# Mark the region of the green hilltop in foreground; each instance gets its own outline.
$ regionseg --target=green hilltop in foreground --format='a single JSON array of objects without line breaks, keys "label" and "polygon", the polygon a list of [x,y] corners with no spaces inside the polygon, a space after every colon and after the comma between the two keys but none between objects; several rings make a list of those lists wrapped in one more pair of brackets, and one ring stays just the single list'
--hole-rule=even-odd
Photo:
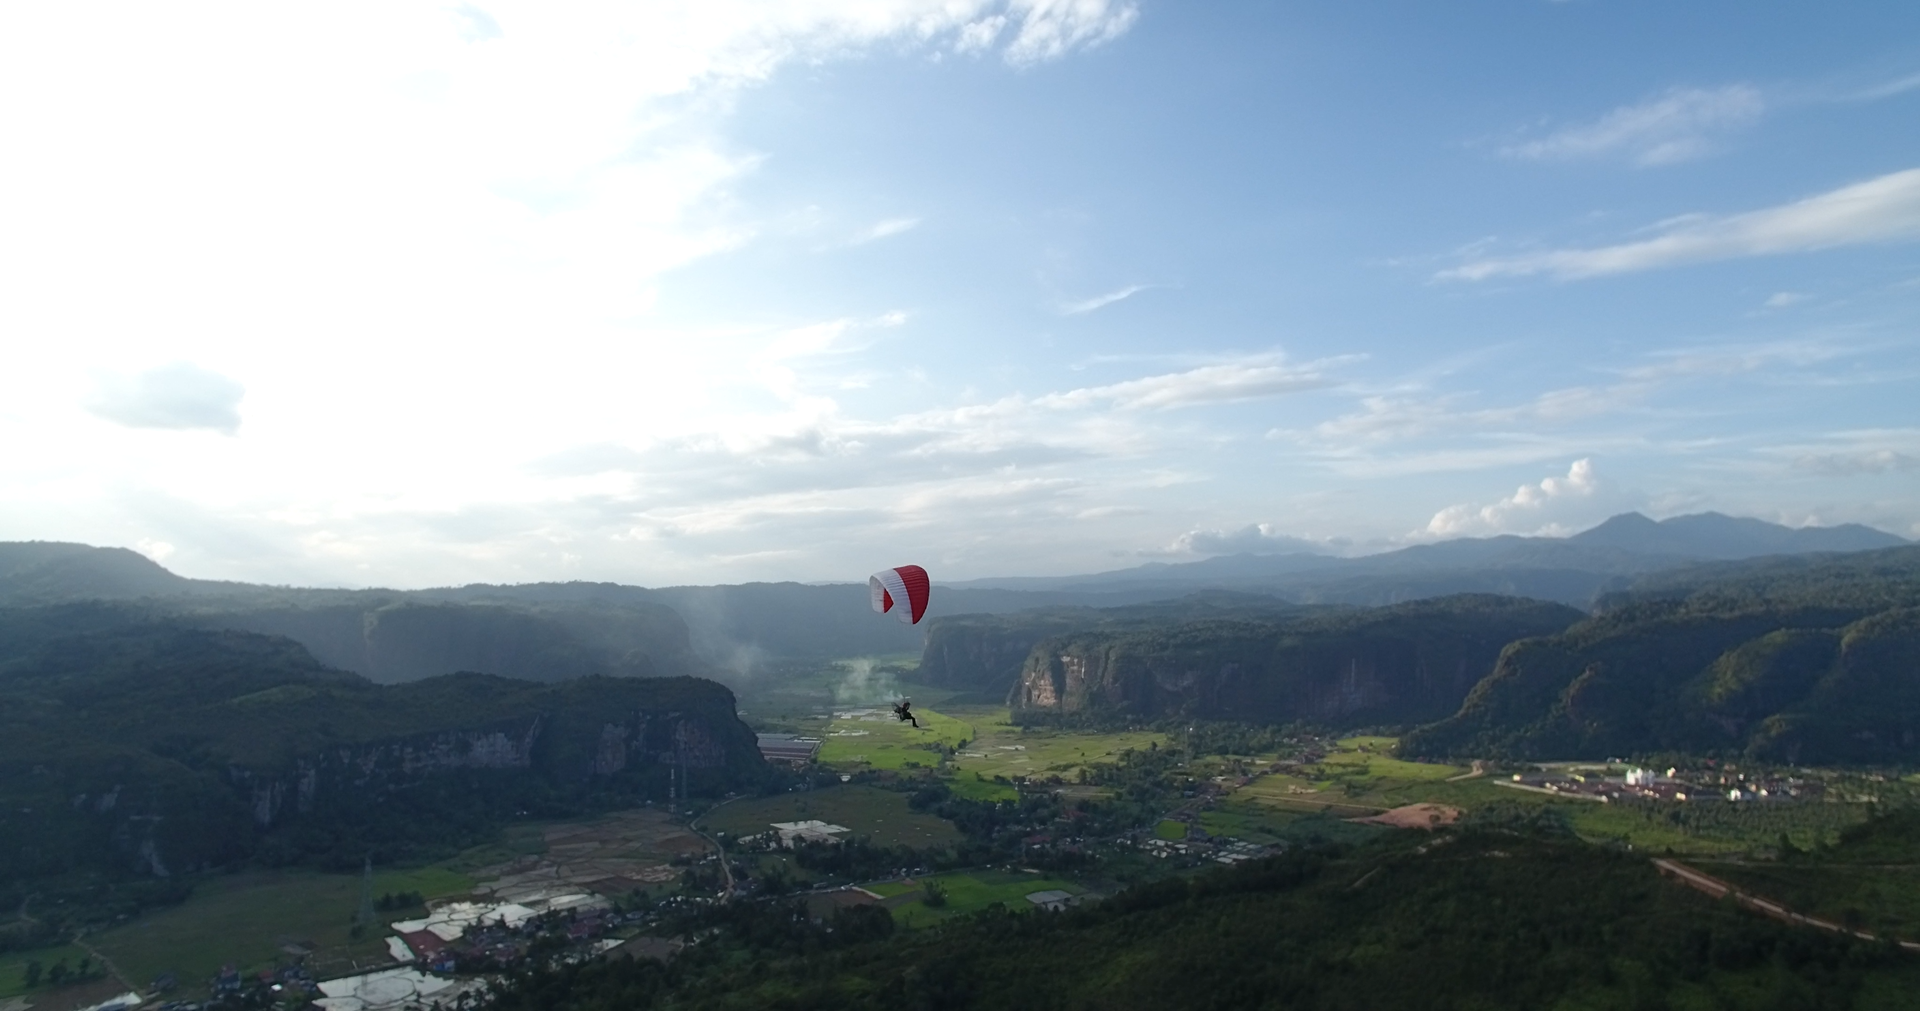
[{"label": "green hilltop in foreground", "polygon": [[1761,919],[1660,879],[1646,859],[1567,840],[1471,830],[1461,835],[1394,834],[1362,847],[1312,850],[1190,878],[1174,877],[1063,913],[1018,913],[1000,906],[926,930],[898,933],[877,908],[846,910],[825,929],[770,908],[719,910],[704,920],[708,940],[667,967],[645,960],[588,962],[529,973],[507,982],[494,1005],[502,1011],[644,1008],[1024,1009],[1272,1008],[1293,1011],[1429,1011],[1433,1009],[1844,1008],[1868,1011],[1907,1009],[1920,985],[1920,963],[1897,948]]}]

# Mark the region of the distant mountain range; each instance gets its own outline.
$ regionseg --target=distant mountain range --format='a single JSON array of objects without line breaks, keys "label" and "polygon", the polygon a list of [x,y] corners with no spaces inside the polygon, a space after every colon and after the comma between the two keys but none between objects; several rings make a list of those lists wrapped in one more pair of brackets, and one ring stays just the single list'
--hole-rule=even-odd
[{"label": "distant mountain range", "polygon": [[[0,543],[0,608],[92,600],[124,601],[211,627],[285,635],[306,645],[323,662],[389,684],[466,669],[546,681],[587,674],[652,675],[747,672],[764,659],[920,652],[927,630],[878,619],[868,612],[864,585],[779,583],[651,588],[605,583],[483,585],[415,591],[299,589],[184,578],[132,550],[46,542]],[[1353,559],[1311,554],[1235,555],[1182,564],[1158,563],[1091,575],[986,579],[936,584],[932,612],[935,617],[1067,607],[1115,608],[1222,590],[1273,597],[1277,603],[1379,606],[1463,593],[1526,597],[1590,609],[1607,593],[1620,591],[1640,577],[1699,563],[1766,556],[1861,551],[1907,544],[1897,536],[1859,525],[1798,528],[1711,513],[1655,521],[1631,512],[1568,538],[1506,536],[1448,541]]]},{"label": "distant mountain range", "polygon": [[1862,551],[1906,545],[1904,538],[1858,524],[1797,528],[1710,512],[1655,521],[1637,513],[1622,514],[1584,532],[1565,538],[1506,536],[1458,539],[1350,559],[1308,553],[1224,556],[1190,563],[1157,563],[1081,576],[993,578],[940,584],[943,590],[1013,590],[1067,595],[1158,592],[1167,598],[1205,588],[1272,593],[1297,603],[1348,603],[1378,605],[1455,593],[1494,593],[1534,597],[1588,608],[1600,594],[1622,588],[1634,577],[1703,561],[1737,560],[1772,555]]}]

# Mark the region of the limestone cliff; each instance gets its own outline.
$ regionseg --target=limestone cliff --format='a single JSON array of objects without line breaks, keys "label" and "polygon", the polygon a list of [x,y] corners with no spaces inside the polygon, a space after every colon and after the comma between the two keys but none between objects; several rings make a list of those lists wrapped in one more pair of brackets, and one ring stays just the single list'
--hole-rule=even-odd
[{"label": "limestone cliff", "polygon": [[[371,851],[392,858],[470,844],[506,819],[535,814],[553,816],[668,798],[670,791],[712,795],[753,786],[766,774],[752,732],[738,719],[730,690],[697,678],[584,677],[550,685],[478,674],[454,674],[387,687],[323,666],[290,640],[160,622],[56,638],[0,663],[0,839],[0,877],[20,879],[85,870],[173,873],[249,859],[354,864]],[[0,643],[29,638],[0,620]]]},{"label": "limestone cliff", "polygon": [[1274,722],[1305,719],[1334,725],[1403,724],[1434,720],[1451,712],[1493,665],[1508,641],[1560,631],[1582,616],[1569,607],[1511,598],[1463,595],[1369,610],[1316,614],[1287,621],[1204,620],[1165,627],[1082,632],[1044,639],[1028,655],[1009,701],[1016,714],[1112,712],[1147,718],[1175,715]]}]

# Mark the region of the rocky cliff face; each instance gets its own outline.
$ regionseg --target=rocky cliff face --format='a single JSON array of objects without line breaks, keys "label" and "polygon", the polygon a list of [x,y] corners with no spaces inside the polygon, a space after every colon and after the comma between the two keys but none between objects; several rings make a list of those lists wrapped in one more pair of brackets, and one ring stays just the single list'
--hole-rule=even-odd
[{"label": "rocky cliff face", "polygon": [[1017,714],[1115,712],[1147,718],[1179,714],[1208,718],[1270,721],[1311,720],[1340,726],[1424,722],[1451,712],[1512,640],[1560,631],[1581,616],[1563,605],[1471,595],[1286,622],[1200,621],[1162,629],[1137,629],[1072,634],[1041,640],[1026,659],[1009,702]]},{"label": "rocky cliff face", "polygon": [[668,769],[684,770],[708,784],[750,781],[760,761],[754,736],[723,710],[635,708],[587,713],[571,712],[564,707],[556,711],[541,709],[481,727],[440,731],[391,740],[328,748],[294,758],[290,767],[273,770],[230,765],[225,772],[229,781],[244,792],[255,823],[264,830],[314,813],[331,796],[335,801],[372,800],[411,789],[439,775],[478,771],[525,771],[564,783],[627,779],[645,795],[661,785]]},{"label": "rocky cliff face", "polygon": [[579,678],[551,685],[476,674],[448,675],[387,687],[323,667],[288,639],[141,622],[121,628],[46,641],[21,656],[0,659],[0,840],[0,881],[89,870],[167,874],[250,859],[353,865],[371,851],[384,860],[472,844],[506,819],[533,813],[557,816],[669,797],[669,791],[706,795],[752,787],[765,773],[753,733],[737,718],[732,693],[714,682],[691,678]]},{"label": "rocky cliff face", "polygon": [[936,686],[1004,698],[1019,681],[1024,662],[1041,640],[1103,624],[1099,611],[1077,608],[1000,615],[962,615],[930,621],[918,675]]}]

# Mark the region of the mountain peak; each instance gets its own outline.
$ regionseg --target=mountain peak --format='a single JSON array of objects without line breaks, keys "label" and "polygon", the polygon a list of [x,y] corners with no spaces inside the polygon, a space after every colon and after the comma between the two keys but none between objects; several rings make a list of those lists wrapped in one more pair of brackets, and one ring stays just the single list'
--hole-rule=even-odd
[{"label": "mountain peak", "polygon": [[1905,539],[1859,524],[1794,528],[1749,517],[1732,517],[1715,511],[1677,516],[1656,522],[1636,512],[1617,515],[1588,530],[1568,538],[1568,542],[1587,546],[1616,548],[1639,553],[1701,559],[1735,559],[1774,554],[1857,551],[1906,545]]}]

